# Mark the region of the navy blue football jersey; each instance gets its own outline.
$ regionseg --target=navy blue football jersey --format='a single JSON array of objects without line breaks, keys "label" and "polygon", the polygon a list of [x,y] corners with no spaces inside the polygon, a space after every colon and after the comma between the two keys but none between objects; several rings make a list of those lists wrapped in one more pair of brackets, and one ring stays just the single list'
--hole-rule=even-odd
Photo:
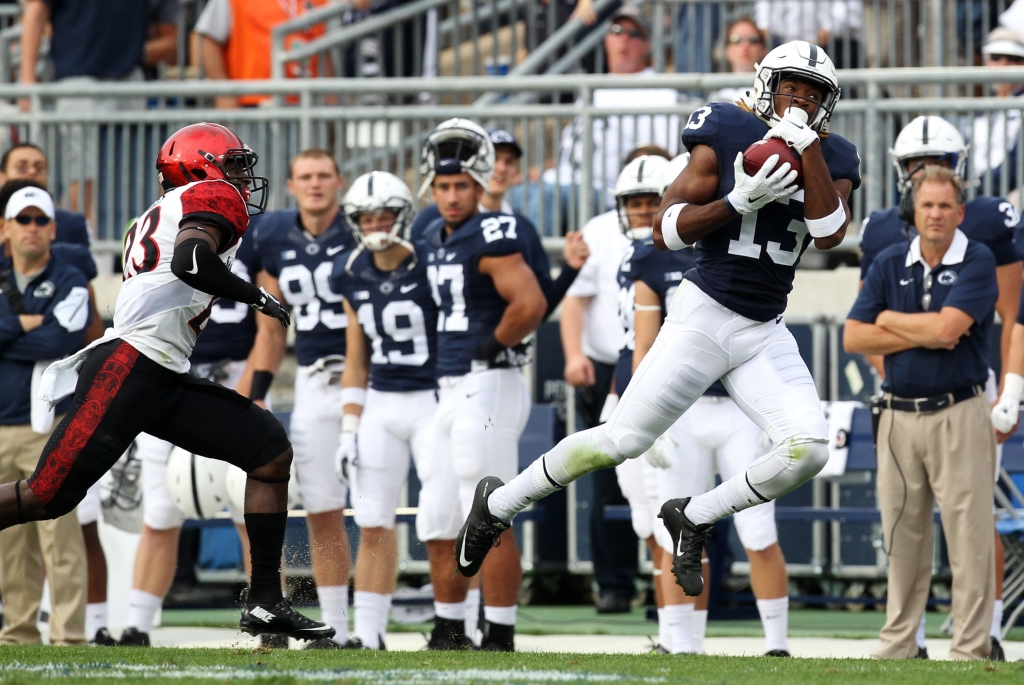
[{"label": "navy blue football jersey", "polygon": [[427,272],[435,301],[440,311],[437,320],[438,344],[437,377],[456,376],[471,372],[473,361],[479,359],[478,347],[481,342],[493,333],[504,313],[507,303],[497,291],[490,277],[477,271],[480,257],[504,256],[519,252],[530,266],[531,250],[518,231],[519,221],[516,216],[489,212],[475,215],[449,236],[445,235],[443,221],[431,222],[425,238]]},{"label": "navy blue football jersey", "polygon": [[301,228],[297,210],[279,210],[252,217],[250,228],[254,233],[255,248],[263,270],[278,279],[280,288],[286,302],[291,308],[296,331],[295,346],[297,361],[300,366],[313,365],[318,359],[331,355],[344,355],[346,349],[345,330],[348,320],[343,307],[343,296],[331,289],[330,280],[334,260],[337,255],[354,247],[351,234],[345,226],[344,217],[340,212],[330,227],[314,238]]},{"label": "navy blue football jersey", "polygon": [[[685,276],[719,303],[742,316],[759,321],[768,321],[784,313],[798,262],[811,240],[804,221],[803,188],[787,198],[773,203],[742,217],[738,216],[695,244],[696,268]],[[682,141],[690,152],[698,145],[708,145],[717,155],[719,184],[716,199],[725,197],[735,186],[734,163],[737,156],[753,143],[762,139],[769,129],[767,124],[748,111],[729,103],[711,103],[694,111],[682,133]],[[823,155],[834,180],[849,179],[856,190],[860,185],[859,157],[853,144],[835,133],[821,140]]]},{"label": "navy blue football jersey", "polygon": [[331,279],[332,290],[343,294],[357,314],[360,325],[370,344],[370,386],[379,391],[402,392],[435,388],[438,314],[424,260],[420,257],[427,249],[423,246],[417,246],[417,255],[410,255],[395,271],[385,272],[377,268],[369,251],[361,250],[352,263],[347,264],[353,253],[348,251],[336,258]]},{"label": "navy blue football jersey", "polygon": [[[228,360],[239,361],[247,358],[255,340],[256,332],[255,309],[245,304],[225,299],[218,299],[213,306],[206,326],[197,338],[190,361],[194,363],[212,363]],[[252,237],[243,237],[231,264],[231,272],[249,283],[253,282],[261,268]]]},{"label": "navy blue football jersey", "polygon": [[418,211],[410,229],[410,241],[415,244],[422,241],[425,237],[429,228],[432,223],[441,219],[441,214],[436,204],[431,204]]},{"label": "navy blue football jersey", "polygon": [[[1004,198],[980,196],[966,202],[964,218],[959,228],[971,239],[986,245],[994,254],[998,266],[1022,261],[1015,248],[1015,232],[1024,228],[1021,224],[1021,218],[1014,206]],[[907,244],[917,233],[916,229],[900,220],[898,207],[873,212],[865,221],[860,230],[861,264],[861,281],[865,277],[875,257],[888,247],[898,243]]]}]

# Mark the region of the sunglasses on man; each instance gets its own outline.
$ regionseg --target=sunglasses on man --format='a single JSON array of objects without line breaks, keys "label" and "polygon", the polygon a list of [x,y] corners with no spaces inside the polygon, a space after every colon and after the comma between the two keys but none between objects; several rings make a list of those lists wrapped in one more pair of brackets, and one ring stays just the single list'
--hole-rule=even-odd
[{"label": "sunglasses on man", "polygon": [[48,217],[44,215],[36,216],[19,215],[13,218],[18,224],[27,226],[34,222],[38,226],[42,227],[48,225],[52,220]]},{"label": "sunglasses on man", "polygon": [[745,42],[751,45],[762,45],[765,41],[759,36],[742,36],[738,34],[733,34],[728,37],[729,44],[736,45]]},{"label": "sunglasses on man", "polygon": [[641,30],[634,28],[628,28],[620,24],[613,24],[609,29],[608,33],[616,36],[625,34],[630,38],[637,40],[646,40],[646,35]]}]

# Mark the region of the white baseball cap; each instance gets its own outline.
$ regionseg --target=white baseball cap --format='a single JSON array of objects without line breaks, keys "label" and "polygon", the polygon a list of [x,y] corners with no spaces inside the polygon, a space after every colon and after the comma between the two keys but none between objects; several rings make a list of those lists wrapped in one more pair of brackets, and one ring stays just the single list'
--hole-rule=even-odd
[{"label": "white baseball cap", "polygon": [[55,213],[54,203],[49,193],[45,189],[29,186],[16,191],[8,201],[5,212],[5,219],[11,219],[17,216],[20,212],[29,207],[35,207],[41,210],[50,220],[54,219]]},{"label": "white baseball cap", "polygon": [[1024,37],[1018,32],[1008,28],[1000,27],[995,29],[991,32],[982,48],[982,54],[986,56],[993,55],[1007,55],[1020,57],[1024,57]]}]

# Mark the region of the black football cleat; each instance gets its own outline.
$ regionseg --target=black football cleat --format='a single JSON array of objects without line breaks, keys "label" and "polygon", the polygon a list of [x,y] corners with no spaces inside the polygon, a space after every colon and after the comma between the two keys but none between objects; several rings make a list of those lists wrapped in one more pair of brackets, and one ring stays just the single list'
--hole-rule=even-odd
[{"label": "black football cleat", "polygon": [[930,658],[926,647],[919,647],[917,654],[912,658],[919,660],[929,660]]},{"label": "black football cleat", "polygon": [[273,606],[255,605],[248,605],[243,609],[239,626],[242,631],[251,635],[274,634],[290,637],[300,640],[315,640],[333,638],[336,632],[334,628],[322,622],[313,620],[301,614],[293,608],[289,599],[285,598]]},{"label": "black football cleat", "polygon": [[497,477],[486,477],[478,483],[468,517],[459,533],[456,544],[456,558],[458,571],[462,576],[471,577],[477,574],[489,550],[499,545],[501,534],[510,527],[510,523],[502,521],[490,513],[487,502],[490,495],[497,488],[503,486],[503,482]]},{"label": "black football cleat", "polygon": [[765,653],[765,656],[774,657],[792,657],[789,651],[782,649],[769,650],[769,651]]},{"label": "black football cleat", "polygon": [[481,642],[480,651],[515,652],[514,642],[515,630],[515,625],[505,625],[486,622],[484,632],[484,636]]},{"label": "black football cleat", "polygon": [[465,633],[465,622],[460,620],[444,619],[437,617],[435,621],[435,625],[428,639],[426,649],[430,651],[474,651],[476,648],[473,642]]},{"label": "black football cleat", "polygon": [[713,524],[694,524],[683,513],[691,498],[681,498],[667,501],[662,507],[658,517],[662,519],[671,536],[675,548],[673,554],[673,571],[677,582],[688,596],[698,596],[703,592],[704,586],[702,567],[703,550],[705,542],[713,528]]},{"label": "black football cleat", "polygon": [[1004,650],[1000,642],[996,637],[992,636],[991,639],[991,651],[988,659],[991,661],[996,661],[1005,662],[1006,658]]},{"label": "black football cleat", "polygon": [[150,638],[148,633],[142,632],[134,627],[129,627],[124,631],[118,644],[119,646],[142,647],[147,647],[151,646]]},{"label": "black football cleat", "polygon": [[89,642],[90,645],[101,646],[118,646],[118,641],[113,638],[106,627],[104,627],[97,630],[96,634],[94,636]]}]

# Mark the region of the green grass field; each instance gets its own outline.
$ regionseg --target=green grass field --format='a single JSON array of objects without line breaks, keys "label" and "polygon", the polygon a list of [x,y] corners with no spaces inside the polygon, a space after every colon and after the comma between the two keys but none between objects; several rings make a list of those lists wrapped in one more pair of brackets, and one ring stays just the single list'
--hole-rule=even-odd
[{"label": "green grass field", "polygon": [[38,683],[63,684],[113,682],[132,685],[165,680],[186,684],[200,683],[247,682],[287,685],[326,682],[355,683],[400,683],[407,685],[446,683],[714,683],[800,685],[813,683],[938,685],[942,683],[1020,683],[1024,675],[1024,663],[886,662],[862,660],[742,658],[699,656],[656,656],[463,653],[300,652],[288,651],[151,649],[109,648],[0,647],[0,682],[16,685]]}]

